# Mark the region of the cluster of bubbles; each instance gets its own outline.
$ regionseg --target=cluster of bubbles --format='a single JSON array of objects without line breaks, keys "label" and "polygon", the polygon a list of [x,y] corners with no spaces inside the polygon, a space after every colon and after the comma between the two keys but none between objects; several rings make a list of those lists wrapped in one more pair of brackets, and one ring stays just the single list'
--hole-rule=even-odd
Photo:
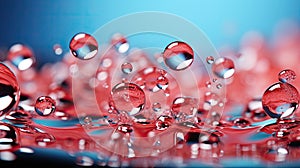
[{"label": "cluster of bubbles", "polygon": [[[66,54],[63,61],[52,65],[45,65],[38,74],[35,68],[35,58],[31,49],[23,44],[16,44],[12,46],[7,54],[7,59],[0,66],[0,160],[16,160],[15,152],[28,153],[34,153],[33,149],[24,147],[23,143],[30,145],[32,139],[26,140],[26,136],[32,138],[36,147],[63,148],[70,152],[75,159],[75,163],[80,166],[94,166],[96,159],[98,166],[106,166],[119,167],[129,158],[139,158],[139,156],[157,156],[161,158],[167,157],[171,160],[178,160],[172,153],[176,150],[186,151],[190,154],[182,154],[181,158],[189,158],[203,160],[232,156],[232,146],[239,152],[234,156],[243,156],[243,153],[260,153],[270,160],[279,162],[285,161],[290,149],[295,152],[294,156],[299,156],[299,152],[288,147],[299,146],[300,129],[297,125],[300,121],[296,112],[299,104],[299,93],[293,84],[296,80],[296,73],[290,69],[286,69],[279,72],[278,77],[279,82],[270,85],[259,98],[252,98],[247,102],[241,113],[237,114],[234,100],[229,96],[225,99],[213,90],[233,87],[239,82],[245,79],[243,69],[236,65],[233,58],[207,55],[204,63],[213,74],[211,81],[204,77],[199,77],[196,89],[185,88],[190,81],[180,82],[178,79],[199,67],[196,53],[187,42],[179,41],[173,41],[166,46],[159,56],[163,61],[153,63],[144,52],[140,53],[132,49],[126,37],[120,34],[113,35],[106,53],[102,53],[96,39],[92,35],[82,32],[73,36],[69,45],[71,54]],[[88,60],[101,62],[95,75],[86,80],[81,81],[79,90],[82,97],[77,98],[82,103],[77,106],[85,109],[84,114],[78,114],[78,121],[73,101],[71,86],[74,91],[78,91],[77,85],[73,85],[72,79],[80,79],[80,75],[87,75],[80,72],[77,62],[84,64]],[[95,112],[95,108],[88,104],[90,97],[85,95],[91,90],[95,92],[100,113]],[[95,160],[79,152],[89,150],[99,154]],[[53,49],[55,55],[60,55],[64,52],[59,44],[54,44]],[[244,93],[246,89],[242,88],[225,94],[238,95]],[[268,144],[263,146],[267,153],[257,149],[263,142]],[[225,107],[225,112],[222,116],[219,110]],[[177,165],[186,166],[183,162],[178,161]],[[132,162],[133,167],[142,165]],[[105,155],[99,151],[109,150]],[[289,140],[285,143],[281,142],[284,138]],[[253,130],[259,130],[257,134],[253,134]],[[98,55],[102,56],[99,61]],[[82,135],[83,130],[87,131]]]}]

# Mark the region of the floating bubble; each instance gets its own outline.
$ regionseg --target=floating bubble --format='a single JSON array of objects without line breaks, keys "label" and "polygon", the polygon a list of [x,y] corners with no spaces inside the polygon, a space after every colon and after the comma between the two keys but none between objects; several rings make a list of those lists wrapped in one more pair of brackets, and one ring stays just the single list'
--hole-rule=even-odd
[{"label": "floating bubble", "polygon": [[179,118],[179,117],[183,116],[185,118],[190,118],[194,117],[197,112],[198,104],[198,100],[194,98],[188,97],[178,97],[176,98],[175,98],[171,107],[172,111],[174,115],[175,116]]},{"label": "floating bubble", "polygon": [[8,112],[17,104],[18,104],[20,97],[19,85],[18,85],[16,77],[10,69],[5,65],[1,63],[0,64],[0,117],[4,114]]},{"label": "floating bubble", "polygon": [[132,64],[127,62],[125,64],[124,62],[121,66],[122,72],[126,74],[130,74],[132,72],[133,68]]},{"label": "floating bubble", "polygon": [[98,44],[95,38],[90,35],[86,33],[79,33],[75,35],[74,35],[71,40],[69,46],[70,49],[73,55],[74,56],[82,60],[87,60],[92,58],[95,57],[98,51]]},{"label": "floating bubble", "polygon": [[296,109],[298,108],[299,100],[299,94],[296,88],[293,86],[287,83],[276,83],[272,85],[264,92],[262,99],[262,102],[263,108],[268,115],[273,118],[284,118],[289,116],[293,114]]},{"label": "floating bubble", "polygon": [[35,107],[35,111],[41,116],[47,116],[54,112],[56,107],[56,102],[51,97],[47,96],[43,96],[39,97],[36,101]]},{"label": "floating bubble", "polygon": [[144,108],[145,102],[145,94],[143,90],[140,87],[133,83],[120,83],[113,87],[113,88],[111,92],[111,96],[113,105],[117,110],[121,112],[125,112],[129,114],[130,115],[135,115],[139,113]]},{"label": "floating bubble", "polygon": [[117,33],[118,34],[115,34],[113,35],[111,43],[115,48],[118,52],[122,54],[127,52],[128,51],[130,47],[129,43],[128,43],[126,38],[122,35]]},{"label": "floating bubble", "polygon": [[172,125],[173,122],[173,118],[169,116],[163,115],[161,116],[159,116],[156,121],[155,126],[156,124],[156,129],[159,130],[165,130]]},{"label": "floating bubble", "polygon": [[3,150],[10,150],[15,148],[19,146],[19,132],[12,126],[4,123],[0,123],[0,151]]},{"label": "floating bubble", "polygon": [[279,81],[285,83],[289,83],[293,82],[296,78],[296,74],[293,70],[287,69],[286,70],[282,70],[278,75],[278,77]]},{"label": "floating bubble", "polygon": [[165,49],[163,53],[164,60],[167,66],[171,69],[177,71],[183,70],[187,68],[191,65],[194,60],[194,53],[192,48],[187,44],[184,42],[177,41],[170,43]]},{"label": "floating bubble", "polygon": [[161,104],[157,102],[155,103],[153,103],[152,106],[153,111],[157,112],[161,110]]},{"label": "floating bubble", "polygon": [[232,77],[235,71],[234,64],[232,60],[227,58],[225,58],[221,57],[223,58],[218,58],[214,63],[212,67],[212,72],[213,70],[214,74],[220,78],[226,79]]},{"label": "floating bubble", "polygon": [[56,55],[61,55],[63,52],[63,50],[61,46],[62,45],[56,44],[53,46],[53,50]]},{"label": "floating bubble", "polygon": [[7,59],[16,67],[21,71],[27,70],[33,66],[35,62],[35,58],[32,51],[27,47],[25,45],[19,44],[14,44],[10,49],[8,53]]},{"label": "floating bubble", "polygon": [[209,56],[206,58],[206,62],[209,64],[213,64],[215,60],[213,56]]}]

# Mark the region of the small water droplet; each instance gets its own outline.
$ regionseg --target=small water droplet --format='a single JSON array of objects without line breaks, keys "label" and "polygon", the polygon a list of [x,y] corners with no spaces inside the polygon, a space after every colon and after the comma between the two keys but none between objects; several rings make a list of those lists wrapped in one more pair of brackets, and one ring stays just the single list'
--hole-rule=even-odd
[{"label": "small water droplet", "polygon": [[248,119],[240,118],[238,118],[234,120],[233,123],[235,126],[242,128],[247,127],[251,125],[250,121],[246,120]]},{"label": "small water droplet", "polygon": [[263,108],[268,115],[273,118],[284,118],[289,116],[293,114],[296,109],[298,108],[299,100],[299,94],[296,88],[290,84],[286,83],[276,83],[272,85],[264,92],[262,99],[262,102]]},{"label": "small water droplet", "polygon": [[194,59],[194,53],[192,48],[187,44],[183,42],[177,41],[170,43],[165,49],[163,53],[164,60],[167,66],[171,69],[177,71],[183,70],[189,67],[193,63]]},{"label": "small water droplet", "polygon": [[206,62],[209,64],[213,64],[215,60],[213,56],[209,56],[206,58]]},{"label": "small water droplet", "polygon": [[133,68],[132,64],[127,62],[123,63],[121,66],[122,72],[126,74],[130,74],[132,72]]},{"label": "small water droplet", "polygon": [[188,97],[179,97],[175,98],[172,104],[172,106],[171,108],[174,115],[174,116],[179,117],[183,116],[185,120],[185,118],[190,118],[194,117],[197,112],[198,104],[198,100],[194,98]]},{"label": "small water droplet", "polygon": [[158,112],[161,110],[161,104],[157,102],[155,103],[153,103],[152,107],[153,111]]},{"label": "small water droplet", "polygon": [[222,87],[222,83],[221,85],[220,83],[216,85],[217,90],[218,89],[221,89]]},{"label": "small water droplet", "polygon": [[29,122],[32,117],[30,113],[24,110],[24,109],[20,107],[16,110],[12,111],[8,113],[7,112],[6,119],[8,120],[15,124],[23,124]]},{"label": "small water droplet", "polygon": [[278,77],[279,81],[285,83],[289,83],[293,82],[296,78],[296,74],[293,70],[287,69],[286,70],[282,70],[278,75]]},{"label": "small water droplet", "polygon": [[127,52],[128,51],[130,47],[129,43],[128,43],[126,38],[122,35],[118,33],[116,34],[114,34],[112,38],[111,43],[119,53],[123,54]]},{"label": "small water droplet", "polygon": [[165,130],[171,126],[173,122],[173,118],[169,116],[163,115],[161,116],[159,116],[156,121],[156,129],[159,130]]},{"label": "small water droplet", "polygon": [[111,92],[112,103],[115,108],[119,111],[123,111],[128,113],[130,115],[135,115],[139,113],[144,108],[145,102],[146,100],[144,91],[138,86],[136,84],[132,83],[120,83],[115,86],[114,87]]},{"label": "small water droplet", "polygon": [[232,77],[235,71],[234,64],[232,60],[227,58],[218,58],[214,63],[212,67],[212,72],[213,70],[214,74],[220,78],[226,79]]},{"label": "small water droplet", "polygon": [[95,38],[90,35],[86,33],[79,33],[75,35],[74,35],[71,40],[69,46],[70,49],[73,55],[74,56],[82,60],[87,60],[92,58],[95,57],[98,51],[98,44]]},{"label": "small water droplet", "polygon": [[53,46],[53,50],[56,55],[61,55],[63,52],[63,50],[61,46],[62,45],[56,44]]},{"label": "small water droplet", "polygon": [[117,128],[118,131],[125,133],[131,133],[133,130],[132,126],[129,124],[119,124]]},{"label": "small water droplet", "polygon": [[205,84],[206,87],[209,88],[211,87],[211,82],[209,81],[208,80]]},{"label": "small water droplet", "polygon": [[165,90],[168,86],[169,82],[167,77],[163,76],[159,76],[157,80],[157,87],[163,90]]},{"label": "small water droplet", "polygon": [[16,67],[21,71],[22,71],[26,70],[32,67],[35,63],[35,58],[32,51],[27,47],[25,45],[19,44],[14,44],[10,49],[8,53],[7,59]]},{"label": "small water droplet", "polygon": [[54,112],[56,107],[56,102],[51,97],[47,96],[40,96],[36,101],[35,107],[35,111],[41,116],[47,116]]}]

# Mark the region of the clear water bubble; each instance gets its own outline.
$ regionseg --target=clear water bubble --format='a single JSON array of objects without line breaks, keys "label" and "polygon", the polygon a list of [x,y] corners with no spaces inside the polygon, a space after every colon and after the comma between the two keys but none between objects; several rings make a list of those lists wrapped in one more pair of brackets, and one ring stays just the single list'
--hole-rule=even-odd
[{"label": "clear water bubble", "polygon": [[165,49],[163,53],[163,57],[166,65],[171,69],[177,71],[183,70],[189,67],[193,63],[194,59],[194,54],[193,50],[187,43],[178,41],[177,41],[170,43]]},{"label": "clear water bubble", "polygon": [[95,38],[92,36],[86,33],[79,33],[75,35],[74,35],[71,40],[69,45],[72,55],[82,60],[86,60],[91,59],[96,56],[96,55],[98,51],[98,44]]},{"label": "clear water bubble", "polygon": [[114,34],[112,38],[111,43],[119,53],[123,54],[127,52],[129,50],[130,46],[126,38],[121,34],[117,33],[118,34]]},{"label": "clear water bubble", "polygon": [[18,131],[12,126],[8,124],[2,123],[0,123],[0,151],[3,150],[10,150],[18,147],[19,145],[19,140],[20,136]]},{"label": "clear water bubble", "polygon": [[152,104],[152,107],[153,111],[158,112],[161,110],[161,104],[157,102],[156,102]]},{"label": "clear water bubble", "polygon": [[18,104],[20,97],[20,91],[18,83],[16,77],[12,71],[5,65],[1,63],[0,64],[0,117],[4,114],[8,112],[17,104]]},{"label": "clear water bubble", "polygon": [[60,44],[56,44],[54,45],[53,46],[53,50],[56,56],[57,55],[61,55],[63,52],[63,50]]},{"label": "clear water bubble", "polygon": [[23,71],[28,69],[32,67],[35,63],[35,61],[36,61],[32,51],[27,46],[20,44],[14,44],[10,49],[8,53],[7,59],[16,67],[21,71]]},{"label": "clear water bubble", "polygon": [[118,131],[125,133],[130,133],[134,130],[133,129],[132,125],[128,124],[119,124],[117,128]]},{"label": "clear water bubble", "polygon": [[56,104],[55,99],[54,101],[51,97],[47,96],[41,96],[36,100],[35,107],[35,111],[41,116],[47,116],[54,112],[56,108]]},{"label": "clear water bubble", "polygon": [[122,64],[121,67],[122,72],[126,74],[130,74],[132,72],[133,68],[132,64],[127,62],[126,62]]},{"label": "clear water bubble", "polygon": [[112,102],[114,107],[119,111],[127,112],[130,115],[135,115],[142,111],[144,107],[145,103],[146,100],[144,91],[138,86],[136,84],[132,83],[120,83],[116,85],[115,85],[112,90],[111,93]]},{"label": "clear water bubble", "polygon": [[231,59],[222,57],[223,58],[218,58],[214,63],[212,67],[212,70],[214,74],[220,78],[226,79],[232,77],[235,71],[235,69],[233,61]]},{"label": "clear water bubble", "polygon": [[293,70],[287,69],[286,70],[282,70],[278,75],[278,77],[279,81],[285,83],[289,83],[293,82],[296,78],[296,74]]},{"label": "clear water bubble", "polygon": [[213,64],[215,60],[213,56],[209,56],[206,58],[206,62],[209,64]]},{"label": "clear water bubble", "polygon": [[173,124],[174,120],[172,117],[165,115],[161,115],[163,116],[159,116],[156,121],[155,126],[156,124],[156,129],[162,131],[160,130],[165,130],[171,126]]},{"label": "clear water bubble", "polygon": [[167,77],[163,76],[159,76],[157,80],[157,87],[158,87],[163,90],[167,90],[165,89],[168,87],[169,81]]},{"label": "clear water bubble", "polygon": [[221,85],[220,83],[216,85],[217,90],[218,89],[221,89],[222,87],[222,83]]},{"label": "clear water bubble", "polygon": [[180,118],[182,115],[184,119],[187,118],[191,118],[195,116],[197,112],[198,106],[198,100],[194,98],[188,97],[179,97],[175,98],[172,104],[171,109],[174,116]]},{"label": "clear water bubble", "polygon": [[299,100],[299,94],[297,90],[293,85],[286,83],[276,83],[267,88],[263,95],[262,100],[262,102],[263,108],[268,115],[273,118],[284,118],[292,115],[297,108],[298,108]]}]

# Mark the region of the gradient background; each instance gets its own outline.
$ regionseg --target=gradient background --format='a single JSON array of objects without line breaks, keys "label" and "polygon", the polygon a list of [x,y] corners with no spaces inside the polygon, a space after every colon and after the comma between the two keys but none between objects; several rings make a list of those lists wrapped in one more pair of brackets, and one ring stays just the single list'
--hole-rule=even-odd
[{"label": "gradient background", "polygon": [[184,18],[192,22],[205,32],[214,45],[219,48],[225,45],[237,46],[244,33],[254,30],[262,33],[265,37],[269,38],[277,24],[284,20],[300,21],[300,1],[294,0],[216,0],[209,1],[195,0],[166,0],[162,1],[158,0],[144,1],[137,0],[125,1],[101,0],[25,0],[23,1],[13,0],[0,1],[0,46],[2,57],[11,45],[15,43],[22,43],[31,47],[36,55],[39,65],[48,62],[58,61],[62,58],[54,55],[52,46],[57,43],[61,45],[65,52],[68,51],[68,44],[72,36],[79,32],[93,33],[100,27],[111,20],[124,15],[137,12],[150,11],[160,11],[175,14]]}]

